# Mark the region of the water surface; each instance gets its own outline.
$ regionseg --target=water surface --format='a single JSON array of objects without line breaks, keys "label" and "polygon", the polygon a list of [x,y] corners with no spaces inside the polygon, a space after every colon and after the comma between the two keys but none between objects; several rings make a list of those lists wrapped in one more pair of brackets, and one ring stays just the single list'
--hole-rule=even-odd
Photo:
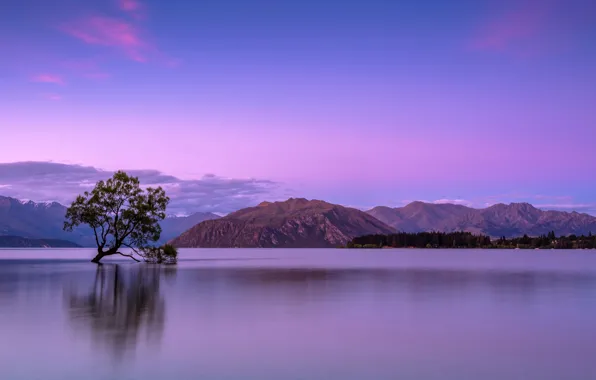
[{"label": "water surface", "polygon": [[100,267],[89,263],[93,250],[0,250],[0,379],[433,379],[596,379],[596,252],[590,251],[404,250],[284,250],[202,249],[181,251],[180,265],[163,267],[132,263],[121,257]]}]

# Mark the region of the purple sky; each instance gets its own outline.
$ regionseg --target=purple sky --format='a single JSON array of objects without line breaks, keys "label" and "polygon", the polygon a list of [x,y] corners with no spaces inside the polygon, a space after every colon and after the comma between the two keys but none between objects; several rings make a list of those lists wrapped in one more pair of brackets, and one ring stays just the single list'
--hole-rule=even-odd
[{"label": "purple sky", "polygon": [[[233,202],[214,203],[212,198],[193,192],[193,208],[224,212],[264,199],[300,196],[365,208],[377,205],[398,206],[409,200],[455,200],[478,207],[497,202],[526,201],[548,208],[596,212],[596,3],[591,0],[406,1],[272,0],[161,0],[4,0],[0,8],[0,163],[0,194],[18,196],[23,182],[14,178],[30,175],[31,167],[9,163],[31,161],[75,164],[107,170],[156,170],[186,183],[201,184],[214,178],[230,184],[225,193]],[[269,184],[247,197],[234,185],[256,182]],[[27,197],[65,199],[65,193],[56,190],[31,193]]]}]

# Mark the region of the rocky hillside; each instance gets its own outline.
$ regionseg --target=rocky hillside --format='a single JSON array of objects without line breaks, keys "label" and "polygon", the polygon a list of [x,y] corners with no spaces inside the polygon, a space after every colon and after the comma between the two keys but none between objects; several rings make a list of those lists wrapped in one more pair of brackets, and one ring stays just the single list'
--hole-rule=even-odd
[{"label": "rocky hillside", "polygon": [[420,202],[413,202],[402,208],[376,207],[366,212],[399,231],[408,232],[438,231],[445,232],[464,231],[484,234],[495,237],[515,237],[525,235],[536,236],[553,231],[558,235],[581,234],[596,233],[596,217],[575,212],[543,211],[527,203],[497,204],[484,209],[475,209],[459,205],[447,204],[432,204]]},{"label": "rocky hillside", "polygon": [[395,232],[392,228],[373,217],[359,210],[332,204],[322,201],[291,198],[283,202],[264,202],[257,206],[240,210],[220,219],[201,222],[170,242],[178,247],[334,247],[346,244],[353,237],[369,234],[383,234]]}]

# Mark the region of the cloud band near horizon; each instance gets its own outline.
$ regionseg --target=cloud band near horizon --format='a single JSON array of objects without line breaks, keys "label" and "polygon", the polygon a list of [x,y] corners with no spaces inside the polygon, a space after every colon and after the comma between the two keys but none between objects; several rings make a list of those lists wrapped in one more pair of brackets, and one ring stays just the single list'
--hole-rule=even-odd
[{"label": "cloud band near horizon", "polygon": [[[178,215],[187,215],[197,211],[225,214],[247,207],[255,206],[262,201],[280,201],[291,197],[303,197],[294,190],[290,190],[282,183],[265,179],[254,179],[226,178],[211,174],[207,174],[198,179],[183,179],[155,170],[125,170],[128,174],[139,177],[142,186],[162,186],[171,200],[167,214]],[[54,201],[67,205],[78,195],[93,188],[96,182],[111,177],[115,171],[104,170],[89,166],[48,162],[16,162],[12,163],[0,163],[0,195],[37,202]],[[434,200],[416,199],[396,201],[389,204],[368,200],[368,206],[349,204],[343,205],[365,210],[378,206],[400,207],[414,201],[439,204],[451,203],[474,208],[484,208],[498,203],[521,202],[529,202],[538,208],[572,212],[576,211],[596,215],[596,202],[574,202],[573,197],[511,193],[494,196],[477,197],[473,199],[451,198],[441,198]],[[343,203],[330,199],[322,199],[331,203]]]},{"label": "cloud band near horizon", "polygon": [[[264,200],[268,200],[277,197],[276,193],[280,188],[280,184],[269,180],[224,178],[211,174],[206,175],[199,179],[182,179],[153,170],[125,170],[128,174],[139,178],[143,186],[162,186],[171,200],[167,214],[185,215],[195,212],[213,212],[225,214],[246,207],[255,205]],[[55,201],[67,205],[78,195],[93,188],[97,181],[109,179],[114,172],[87,166],[46,162],[17,162],[13,163],[0,163],[0,195],[39,202],[44,201]]]}]

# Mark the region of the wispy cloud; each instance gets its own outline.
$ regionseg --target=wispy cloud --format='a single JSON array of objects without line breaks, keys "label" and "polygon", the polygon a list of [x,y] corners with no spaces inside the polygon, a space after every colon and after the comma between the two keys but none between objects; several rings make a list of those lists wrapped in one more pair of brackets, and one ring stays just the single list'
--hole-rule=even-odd
[{"label": "wispy cloud", "polygon": [[[179,66],[180,60],[169,56],[160,50],[152,41],[151,34],[146,30],[144,21],[148,9],[140,0],[112,0],[117,7],[115,12],[108,14],[95,12],[90,15],[67,22],[59,26],[60,30],[86,44],[112,49],[128,59],[138,62],[155,62],[161,65],[172,68]],[[92,79],[105,79],[111,75],[101,70],[87,70],[83,76]]]},{"label": "wispy cloud", "polygon": [[549,19],[553,9],[552,5],[552,1],[548,0],[541,1],[529,0],[517,2],[517,7],[506,12],[492,19],[485,21],[479,28],[475,35],[471,40],[469,46],[475,50],[479,50],[497,52],[505,52],[512,49],[516,50],[522,43],[526,48],[528,43],[541,34],[548,26]]},{"label": "wispy cloud", "polygon": [[[228,213],[246,207],[255,205],[264,200],[279,200],[277,194],[280,184],[269,180],[259,179],[226,178],[211,174],[198,179],[182,179],[154,170],[126,170],[130,174],[139,177],[142,184],[148,186],[163,186],[171,200],[168,212],[172,214],[186,214],[198,211]],[[45,162],[18,162],[14,163],[0,163],[0,177],[2,184],[1,195],[37,201],[55,201],[68,205],[78,194],[93,187],[97,181],[109,178],[113,172],[85,166]]]},{"label": "wispy cloud", "polygon": [[54,84],[63,85],[66,83],[65,82],[61,76],[53,74],[39,74],[32,77],[30,81],[41,83],[49,83]]},{"label": "wispy cloud", "polygon": [[147,59],[147,53],[150,49],[149,44],[141,37],[141,33],[138,27],[132,23],[115,18],[102,16],[95,16],[64,25],[61,30],[87,44],[109,47],[116,49],[123,53],[127,57],[138,62],[145,62]]},{"label": "wispy cloud", "polygon": [[118,4],[121,10],[130,14],[137,18],[139,18],[143,17],[144,10],[144,6],[140,1],[134,0],[119,0]]},{"label": "wispy cloud", "polygon": [[119,5],[121,9],[125,11],[132,12],[140,10],[142,8],[142,4],[138,1],[134,0],[119,0]]}]

